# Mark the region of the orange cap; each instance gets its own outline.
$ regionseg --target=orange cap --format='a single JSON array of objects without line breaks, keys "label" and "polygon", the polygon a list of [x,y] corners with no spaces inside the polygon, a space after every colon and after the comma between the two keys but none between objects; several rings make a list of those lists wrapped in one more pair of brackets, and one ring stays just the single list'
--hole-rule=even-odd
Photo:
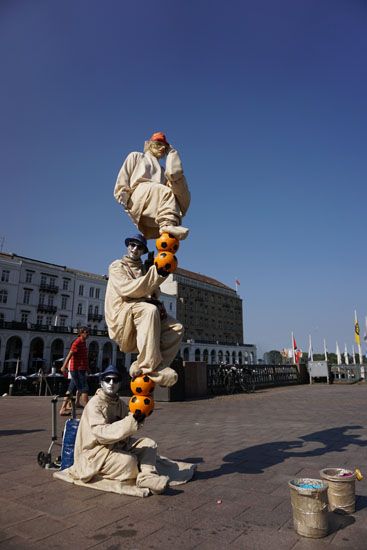
[{"label": "orange cap", "polygon": [[168,144],[165,134],[162,132],[156,132],[155,134],[154,132],[150,139],[150,141],[157,141],[165,143],[167,146]]}]

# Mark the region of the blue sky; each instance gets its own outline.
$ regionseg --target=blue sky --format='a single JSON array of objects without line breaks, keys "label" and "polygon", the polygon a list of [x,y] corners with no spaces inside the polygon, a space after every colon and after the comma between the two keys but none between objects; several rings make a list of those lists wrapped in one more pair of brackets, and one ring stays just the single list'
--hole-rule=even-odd
[{"label": "blue sky", "polygon": [[181,154],[192,195],[192,204],[184,223],[191,228],[190,238],[182,244],[178,256],[181,267],[212,276],[233,287],[236,278],[240,280],[239,292],[244,301],[245,341],[257,344],[260,352],[290,346],[290,333],[293,329],[299,346],[306,350],[310,332],[316,349],[321,349],[324,336],[330,351],[335,351],[335,341],[352,346],[354,309],[358,311],[361,326],[367,313],[365,236],[366,228],[367,24],[367,4],[361,0],[268,0],[219,2],[206,0],[169,1],[65,0],[57,3],[46,0],[2,0],[0,7],[0,49],[2,73],[0,92],[0,176],[2,189],[0,235],[5,236],[5,251],[105,274],[108,264],[123,252],[123,237],[135,230],[112,196],[115,178],[128,152],[142,149],[144,140],[154,131],[163,130]]}]

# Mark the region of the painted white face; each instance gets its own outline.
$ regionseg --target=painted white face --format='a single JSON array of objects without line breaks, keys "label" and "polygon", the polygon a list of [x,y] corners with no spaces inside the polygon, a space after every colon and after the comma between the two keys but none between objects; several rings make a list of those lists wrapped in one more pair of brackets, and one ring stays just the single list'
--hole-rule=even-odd
[{"label": "painted white face", "polygon": [[149,141],[149,150],[153,156],[154,156],[159,159],[164,157],[166,153],[166,151],[167,145],[162,142],[155,141],[151,141],[150,143]]},{"label": "painted white face", "polygon": [[113,396],[116,395],[119,389],[121,384],[119,379],[115,376],[106,376],[101,382],[101,387],[105,394],[109,396]]},{"label": "painted white face", "polygon": [[130,259],[135,260],[135,261],[140,259],[144,252],[144,248],[143,245],[137,243],[132,241],[130,241],[127,248],[128,254],[127,254]]}]

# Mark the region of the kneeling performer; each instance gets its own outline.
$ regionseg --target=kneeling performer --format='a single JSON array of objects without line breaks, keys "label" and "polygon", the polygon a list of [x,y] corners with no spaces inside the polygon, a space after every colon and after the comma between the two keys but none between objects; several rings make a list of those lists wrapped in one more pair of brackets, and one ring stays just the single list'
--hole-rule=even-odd
[{"label": "kneeling performer", "polygon": [[145,489],[154,494],[162,493],[167,487],[169,480],[168,476],[158,474],[156,468],[157,444],[150,438],[133,439],[131,436],[136,433],[144,420],[144,416],[129,413],[127,405],[118,396],[121,378],[118,369],[111,365],[101,374],[101,386],[85,408],[78,429],[74,453],[74,465],[68,470],[68,474],[72,479],[87,483],[97,476],[100,479],[111,480],[119,482],[131,482],[136,479],[136,486],[141,489]]}]

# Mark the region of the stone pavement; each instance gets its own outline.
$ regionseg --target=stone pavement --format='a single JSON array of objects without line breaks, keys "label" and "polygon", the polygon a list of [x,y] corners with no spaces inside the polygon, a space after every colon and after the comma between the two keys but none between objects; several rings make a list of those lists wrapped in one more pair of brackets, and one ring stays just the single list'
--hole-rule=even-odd
[{"label": "stone pavement", "polygon": [[0,549],[70,548],[123,549],[213,549],[227,547],[235,549],[314,549],[335,548],[359,550],[367,548],[367,479],[357,483],[357,512],[351,516],[330,514],[331,532],[326,538],[316,540],[299,537],[293,530],[288,483],[294,477],[319,477],[319,469],[326,467],[359,467],[367,475],[367,430],[367,384],[352,385],[320,385],[289,387],[261,390],[251,395],[241,394],[187,402],[157,403],[155,412],[146,422],[141,432],[157,440],[161,454],[174,458],[198,463],[198,471],[193,481],[163,495],[140,499],[78,487],[52,479],[52,473],[39,467],[35,459],[39,451],[47,451],[50,441],[51,407],[49,397],[0,397]]}]

